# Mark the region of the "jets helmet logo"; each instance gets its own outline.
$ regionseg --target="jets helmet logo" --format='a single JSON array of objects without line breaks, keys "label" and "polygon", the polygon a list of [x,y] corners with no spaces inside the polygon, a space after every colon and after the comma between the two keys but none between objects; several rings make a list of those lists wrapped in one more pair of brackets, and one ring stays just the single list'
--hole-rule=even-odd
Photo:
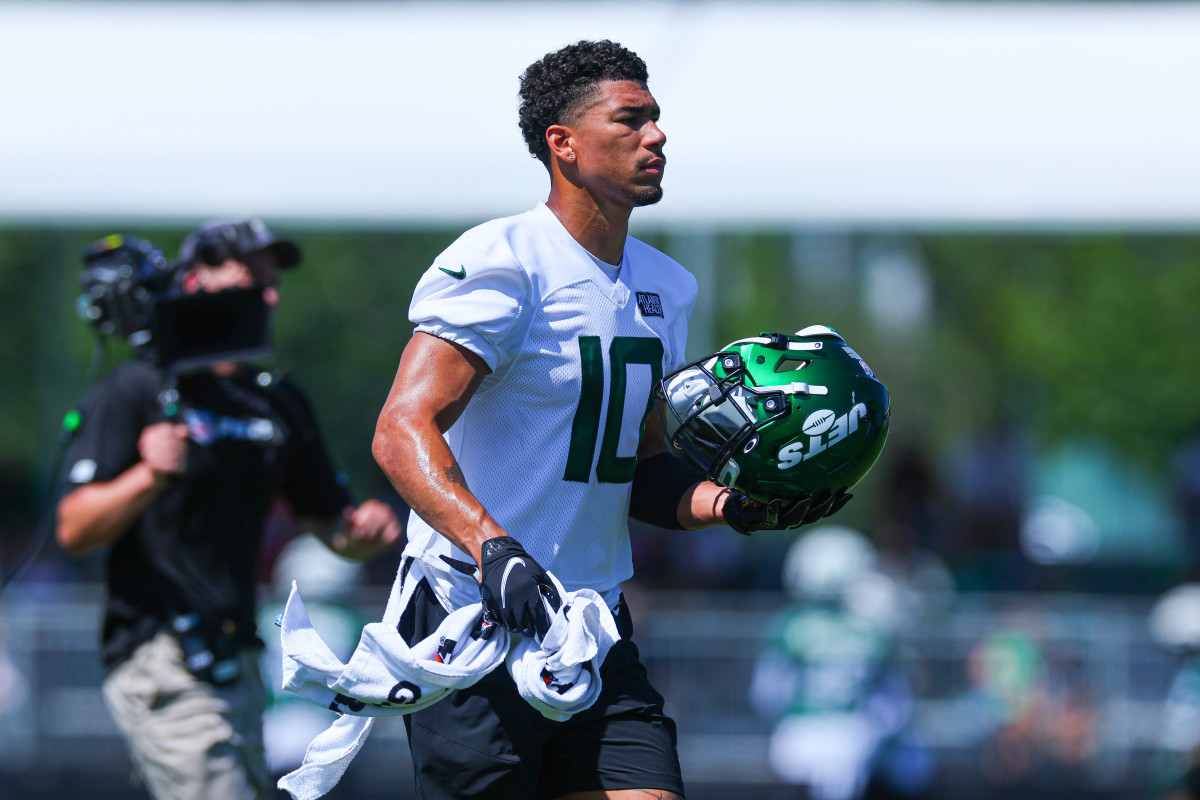
[{"label": "jets helmet logo", "polygon": [[859,428],[859,421],[867,417],[867,406],[861,402],[854,405],[849,412],[835,418],[833,411],[826,409],[813,412],[805,421],[801,429],[809,436],[807,442],[801,439],[784,446],[778,452],[778,468],[782,470],[788,469],[825,451],[857,432]]},{"label": "jets helmet logo", "polygon": [[836,416],[832,410],[825,409],[811,413],[806,419],[802,427],[803,432],[810,435],[816,435],[824,432],[830,428]]}]

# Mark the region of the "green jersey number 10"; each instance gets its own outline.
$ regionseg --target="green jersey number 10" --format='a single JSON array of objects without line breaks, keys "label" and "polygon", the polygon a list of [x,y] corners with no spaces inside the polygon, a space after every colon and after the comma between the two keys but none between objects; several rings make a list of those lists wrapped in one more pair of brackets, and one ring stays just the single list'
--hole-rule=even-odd
[{"label": "green jersey number 10", "polygon": [[[601,483],[625,483],[632,480],[636,467],[637,455],[617,457],[625,407],[627,364],[646,364],[651,368],[652,386],[643,412],[637,420],[639,439],[653,402],[654,390],[662,376],[663,343],[658,338],[616,336],[609,349],[610,381],[609,400],[599,458],[596,463],[596,480]],[[603,402],[605,377],[601,339],[596,336],[579,336],[582,381],[580,399],[574,418],[564,480],[588,483],[598,435]]]}]

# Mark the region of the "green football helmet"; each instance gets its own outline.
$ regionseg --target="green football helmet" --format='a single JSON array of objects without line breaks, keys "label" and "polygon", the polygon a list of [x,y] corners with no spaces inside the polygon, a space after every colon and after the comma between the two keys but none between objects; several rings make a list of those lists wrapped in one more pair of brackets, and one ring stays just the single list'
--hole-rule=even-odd
[{"label": "green football helmet", "polygon": [[663,377],[656,393],[656,407],[672,451],[702,471],[709,480],[763,502],[795,500],[851,488],[869,472],[882,451],[890,423],[889,393],[867,365],[833,328],[816,324],[791,335],[765,332],[756,337],[738,340],[718,352]]}]

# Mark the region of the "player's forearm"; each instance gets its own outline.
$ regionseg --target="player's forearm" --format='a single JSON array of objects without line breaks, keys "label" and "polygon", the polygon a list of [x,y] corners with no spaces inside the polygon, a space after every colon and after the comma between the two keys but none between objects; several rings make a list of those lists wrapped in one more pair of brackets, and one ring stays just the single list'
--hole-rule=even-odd
[{"label": "player's forearm", "polygon": [[139,463],[111,481],[81,486],[62,498],[58,505],[57,524],[57,540],[65,550],[74,555],[82,555],[96,548],[109,544],[121,536],[163,490],[168,482],[144,463]]},{"label": "player's forearm", "polygon": [[470,490],[460,468],[436,424],[407,418],[402,413],[385,410],[378,425],[372,448],[376,461],[405,501],[423,520],[480,564],[482,543],[488,539],[505,535],[505,531],[495,522]]},{"label": "player's forearm", "polygon": [[678,504],[677,513],[681,526],[685,529],[694,529],[723,524],[724,520],[722,509],[730,490],[708,480],[696,484],[684,493]]},{"label": "player's forearm", "polygon": [[703,473],[667,452],[665,448],[659,445],[661,437],[647,442],[648,436],[643,441],[631,489],[630,516],[635,519],[668,529],[695,529],[724,523],[723,506],[730,490],[704,479]]}]

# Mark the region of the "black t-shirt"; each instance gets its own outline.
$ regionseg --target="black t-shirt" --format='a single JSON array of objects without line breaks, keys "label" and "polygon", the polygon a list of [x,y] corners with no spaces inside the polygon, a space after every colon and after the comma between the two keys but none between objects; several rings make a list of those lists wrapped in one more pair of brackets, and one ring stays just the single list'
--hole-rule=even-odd
[{"label": "black t-shirt", "polygon": [[[163,492],[110,548],[107,564],[107,602],[103,632],[104,658],[110,668],[118,664],[177,615],[195,611],[207,625],[233,633],[244,645],[255,642],[255,570],[266,517],[279,495],[287,499],[298,516],[338,516],[352,500],[321,439],[309,404],[293,382],[246,368],[229,377],[203,372],[179,377],[180,421],[189,427],[187,472]],[[67,454],[69,487],[112,480],[140,461],[138,439],[145,426],[165,420],[157,399],[165,386],[164,376],[148,362],[132,361],[118,368],[84,400],[80,410],[82,421]]]}]

